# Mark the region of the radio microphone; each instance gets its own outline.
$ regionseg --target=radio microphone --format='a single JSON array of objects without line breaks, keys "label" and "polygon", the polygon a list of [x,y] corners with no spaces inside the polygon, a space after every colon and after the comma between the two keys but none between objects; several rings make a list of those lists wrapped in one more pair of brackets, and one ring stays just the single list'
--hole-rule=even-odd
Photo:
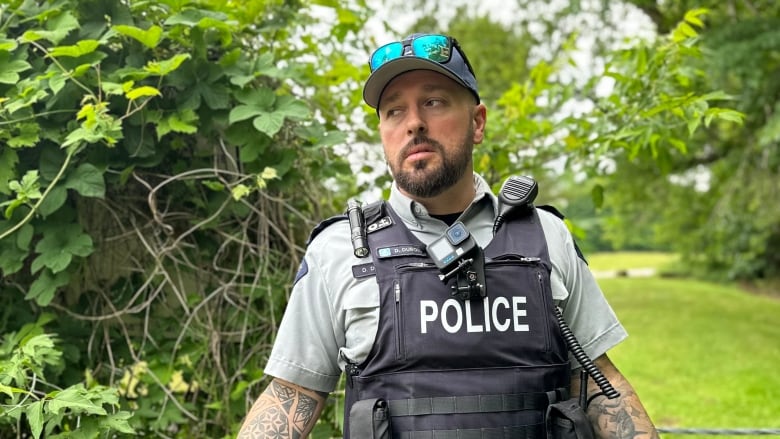
[{"label": "radio microphone", "polygon": [[348,202],[347,214],[349,222],[351,239],[353,250],[355,256],[361,258],[367,257],[370,253],[367,240],[366,234],[365,219],[359,202],[355,200],[351,199]]},{"label": "radio microphone", "polygon": [[507,219],[509,214],[519,209],[524,209],[532,205],[538,193],[538,185],[534,179],[526,176],[511,176],[506,179],[501,188],[498,195],[498,214],[494,222],[493,231],[494,236],[501,225]]}]

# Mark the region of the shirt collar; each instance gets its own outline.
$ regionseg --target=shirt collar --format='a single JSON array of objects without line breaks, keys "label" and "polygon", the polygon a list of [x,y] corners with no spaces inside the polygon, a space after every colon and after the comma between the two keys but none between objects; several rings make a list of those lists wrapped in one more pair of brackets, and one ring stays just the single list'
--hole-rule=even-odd
[{"label": "shirt collar", "polygon": [[[395,181],[393,181],[390,194],[388,201],[394,210],[403,220],[407,224],[418,228],[422,228],[425,222],[434,220],[423,205],[402,194]],[[493,193],[489,185],[481,175],[473,173],[474,180],[475,196],[471,204],[465,211],[468,212],[484,199],[488,199],[492,205],[494,212],[497,212],[497,199]]]}]

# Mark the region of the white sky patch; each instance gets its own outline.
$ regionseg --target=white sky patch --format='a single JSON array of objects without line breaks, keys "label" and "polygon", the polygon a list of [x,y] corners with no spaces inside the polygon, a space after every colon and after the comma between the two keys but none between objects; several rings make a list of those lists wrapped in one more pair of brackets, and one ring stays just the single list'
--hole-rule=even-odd
[{"label": "white sky patch", "polygon": [[696,192],[703,193],[709,191],[711,184],[712,174],[710,169],[703,165],[698,165],[697,167],[689,170],[682,174],[670,175],[669,177],[669,181],[674,184],[685,187],[692,187]]}]

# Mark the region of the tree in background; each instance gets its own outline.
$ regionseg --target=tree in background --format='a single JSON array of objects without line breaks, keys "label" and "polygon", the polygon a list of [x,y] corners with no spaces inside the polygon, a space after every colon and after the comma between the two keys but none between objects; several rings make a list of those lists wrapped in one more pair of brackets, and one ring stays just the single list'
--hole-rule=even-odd
[{"label": "tree in background", "polygon": [[[776,189],[780,170],[780,4],[773,1],[732,2],[698,1],[697,5],[710,10],[704,18],[706,25],[700,36],[701,56],[688,62],[688,68],[699,73],[689,79],[697,90],[716,89],[725,91],[732,99],[729,105],[745,115],[744,124],[714,123],[698,132],[685,143],[685,149],[664,154],[654,167],[639,161],[620,163],[613,185],[621,187],[610,202],[617,214],[610,227],[625,237],[638,223],[654,228],[658,241],[678,250],[698,273],[722,279],[775,279],[780,276],[780,258],[774,250],[780,242],[780,205]],[[632,1],[650,16],[662,33],[692,6],[690,1],[661,2]]]},{"label": "tree in background", "polygon": [[[482,171],[497,181],[508,173],[525,172],[538,177],[550,202],[567,207],[567,199],[588,189],[595,216],[574,219],[573,232],[600,236],[598,248],[662,248],[681,253],[688,268],[702,275],[726,279],[774,278],[780,275],[780,260],[771,249],[780,239],[780,204],[773,202],[780,161],[778,145],[778,63],[780,59],[780,6],[770,1],[737,2],[573,1],[553,6],[534,0],[518,0],[512,13],[502,12],[501,19],[464,7],[442,19],[442,14],[426,16],[414,24],[466,35],[461,43],[471,55],[489,66],[478,74],[491,95],[502,97],[490,105],[491,123],[487,142],[476,154]],[[655,36],[631,35],[637,14],[655,28]],[[498,51],[489,41],[516,35],[521,42]],[[585,36],[590,43],[591,57],[583,61],[576,50]],[[511,74],[496,81],[491,74],[505,59]],[[577,200],[578,212],[587,212],[585,203]],[[572,78],[570,66],[575,64],[579,77]],[[573,179],[560,177],[560,170],[574,175]],[[442,10],[427,3],[427,10]]]}]

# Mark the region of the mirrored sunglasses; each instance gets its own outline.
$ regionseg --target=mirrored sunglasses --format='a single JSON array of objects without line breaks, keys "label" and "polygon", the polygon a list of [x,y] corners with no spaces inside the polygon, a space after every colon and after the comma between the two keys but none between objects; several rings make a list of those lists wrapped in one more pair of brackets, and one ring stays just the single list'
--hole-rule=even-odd
[{"label": "mirrored sunglasses", "polygon": [[370,71],[374,71],[389,61],[405,56],[414,56],[420,58],[427,59],[441,64],[445,64],[451,60],[453,48],[457,48],[468,68],[473,74],[473,70],[465,55],[459,46],[456,40],[450,37],[443,35],[427,34],[429,35],[422,35],[402,41],[389,43],[382,46],[375,50],[371,55],[369,61]]}]

